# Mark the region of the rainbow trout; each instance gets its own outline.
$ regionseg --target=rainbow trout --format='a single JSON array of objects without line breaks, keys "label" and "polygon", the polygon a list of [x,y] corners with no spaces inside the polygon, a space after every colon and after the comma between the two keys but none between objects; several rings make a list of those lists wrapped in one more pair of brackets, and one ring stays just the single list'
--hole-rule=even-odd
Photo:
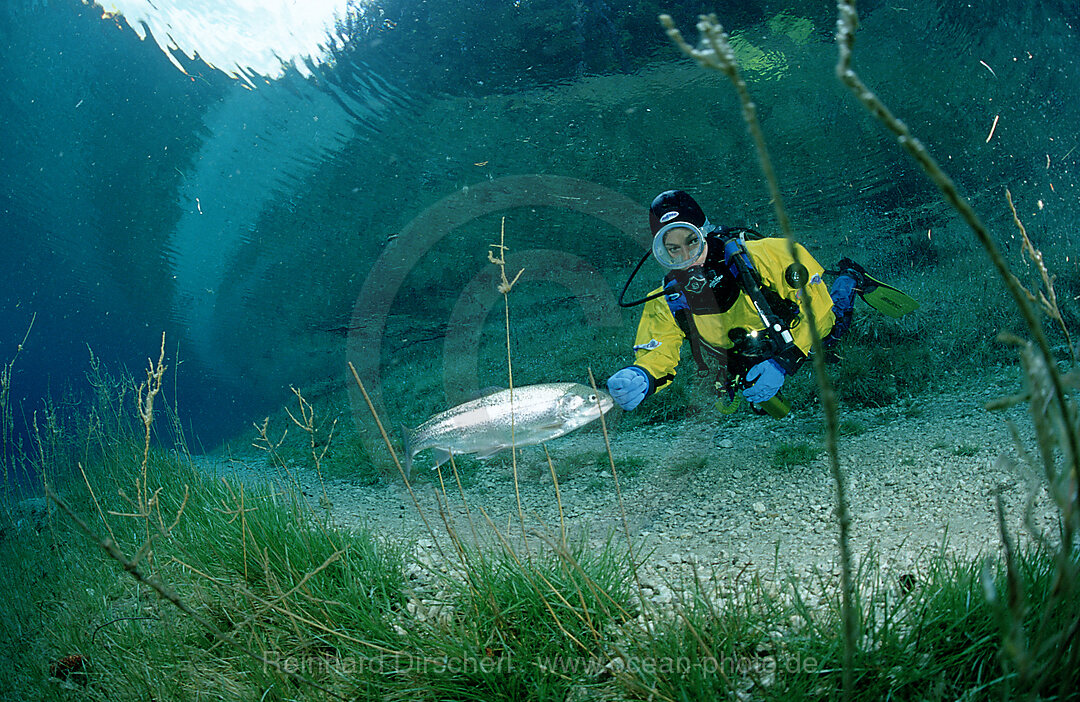
[{"label": "rainbow trout", "polygon": [[436,468],[449,460],[451,454],[474,454],[481,459],[488,458],[513,445],[517,447],[539,444],[568,433],[595,420],[612,408],[613,400],[606,392],[576,383],[549,383],[514,388],[511,406],[511,390],[500,390],[454,407],[430,418],[412,431],[402,426],[406,476],[410,476],[413,459],[418,452],[431,448]]}]

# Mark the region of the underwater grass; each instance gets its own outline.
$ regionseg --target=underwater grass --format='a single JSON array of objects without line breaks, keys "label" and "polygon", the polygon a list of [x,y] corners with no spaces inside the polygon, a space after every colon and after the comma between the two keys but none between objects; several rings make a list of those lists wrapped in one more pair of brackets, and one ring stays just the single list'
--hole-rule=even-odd
[{"label": "underwater grass", "polygon": [[[497,700],[558,699],[581,693],[613,698],[724,699],[741,691],[763,699],[819,699],[837,694],[841,664],[840,605],[832,574],[821,573],[815,590],[827,593],[824,603],[809,607],[799,594],[807,584],[791,580],[785,591],[751,576],[732,584],[724,597],[695,578],[670,612],[634,606],[632,566],[611,542],[597,551],[580,544],[526,561],[507,549],[466,548],[467,575],[432,581],[442,606],[404,607],[403,552],[373,553],[369,535],[345,535],[323,529],[288,500],[252,490],[249,554],[260,546],[281,548],[276,557],[245,563],[241,532],[219,506],[237,498],[219,481],[185,472],[180,464],[160,460],[147,474],[163,469],[189,485],[188,531],[176,530],[172,538],[187,545],[181,558],[203,563],[205,576],[157,552],[158,576],[230,635],[258,644],[263,654],[347,697],[363,699]],[[60,519],[0,544],[2,574],[13,587],[3,610],[2,641],[17,663],[1,675],[3,689],[22,698],[62,696],[68,689],[84,689],[91,699],[185,699],[210,689],[237,699],[321,699],[325,696],[222,646],[186,617],[134,588],[89,538]],[[929,555],[917,574],[886,583],[871,559],[858,570],[861,643],[855,669],[855,699],[953,699],[974,692],[977,699],[1001,696],[1014,678],[1002,674],[998,606],[985,595],[987,567],[997,588],[1004,588],[1005,565],[957,561],[941,552]],[[1038,603],[1054,596],[1055,554],[1030,550],[1021,557],[1019,568],[1028,600]],[[86,683],[48,678],[50,665],[75,650],[87,660]],[[1076,621],[1080,604],[1072,601],[1052,612],[1059,625]],[[1024,625],[1034,628],[1042,612],[1033,607]],[[344,550],[339,559],[319,571],[322,559]]]},{"label": "underwater grass", "polygon": [[805,442],[793,443],[783,441],[776,449],[771,459],[770,465],[774,468],[779,469],[791,468],[800,465],[806,465],[815,460],[820,453],[820,447]]},{"label": "underwater grass", "polygon": [[[214,629],[262,658],[240,651],[121,570],[94,539],[39,497],[5,513],[0,551],[0,574],[12,587],[0,611],[0,645],[13,664],[0,671],[0,690],[6,698],[187,699],[209,692],[235,699],[317,699],[528,700],[585,698],[726,699],[738,694],[764,699],[819,699],[839,696],[843,663],[842,608],[833,572],[776,587],[753,574],[714,572],[711,577],[684,583],[669,609],[640,601],[636,592],[637,564],[611,540],[601,544],[534,533],[530,550],[488,522],[486,543],[471,543],[457,533],[439,565],[364,530],[345,532],[300,500],[289,484],[251,483],[201,470],[181,451],[150,450],[143,464],[143,437],[128,431],[126,447],[115,447],[81,473],[65,476],[49,466],[50,484],[90,529],[110,536],[133,566],[168,589]],[[1012,576],[1002,560],[961,562],[941,551],[928,556],[918,570],[888,581],[871,559],[855,571],[858,645],[853,661],[852,699],[910,699],[1008,696],[1022,688],[1020,674],[1003,667],[1003,600]],[[1075,655],[1076,642],[1064,637],[1080,615],[1076,599],[1062,599],[1061,555],[1051,548],[1018,548],[1013,569],[1024,609],[1018,625],[1031,634],[1032,657],[1046,661],[1057,643],[1063,662]],[[1058,667],[1028,674],[1047,695],[1068,689],[1069,669]],[[130,488],[135,475],[152,496],[152,540],[145,539],[148,516],[139,513]],[[807,590],[824,593],[824,600],[808,605]],[[82,663],[69,671],[58,665],[73,656]],[[1076,572],[1076,553],[1066,564]]]},{"label": "underwater grass", "polygon": [[317,387],[312,390],[317,395],[310,401],[299,388],[291,388],[297,404],[293,410],[286,405],[272,417],[266,417],[261,424],[256,424],[257,438],[253,446],[265,453],[269,461],[287,474],[294,469],[311,470],[322,480],[347,479],[356,483],[368,485],[377,483],[386,475],[371,454],[369,447],[352,422],[341,420],[349,414],[348,400],[343,393]]},{"label": "underwater grass", "polygon": [[[646,696],[649,691],[663,699],[716,699],[815,700],[839,698],[842,689],[843,651],[842,604],[833,573],[819,571],[805,582],[792,578],[778,588],[752,576],[720,595],[702,586],[703,579],[692,580],[674,614],[660,619],[649,636],[635,639],[632,658],[637,661],[637,675],[624,682],[631,691]],[[884,575],[873,552],[864,558],[857,569],[855,598],[859,638],[852,674],[851,698],[860,700],[1009,699],[1018,694],[1015,675],[1001,670],[1002,646],[998,607],[987,587],[1004,588],[1007,577],[1005,564],[979,560],[966,561],[947,555],[943,549],[920,558],[918,573]],[[1048,602],[1056,568],[1054,553],[1036,549],[1026,551],[1020,563],[1028,602]],[[1042,692],[1072,698],[1069,670],[1054,670]],[[1056,626],[1065,631],[1080,617],[1080,604],[1072,600],[1052,613]],[[1028,631],[1038,627],[1041,613],[1033,608],[1023,622]],[[822,601],[809,605],[804,597],[807,591],[826,593]]]},{"label": "underwater grass", "polygon": [[856,419],[848,418],[841,421],[838,427],[838,430],[841,435],[848,436],[858,436],[866,433],[867,429],[866,424]]},{"label": "underwater grass", "polygon": [[[858,699],[911,699],[1010,698],[1017,693],[1015,675],[1002,670],[1002,645],[998,606],[989,592],[1005,588],[1007,577],[1005,564],[983,560],[963,561],[939,552],[925,558],[917,574],[907,573],[887,580],[881,577],[873,553],[864,561],[860,569],[858,601],[861,614],[859,647],[855,662],[852,696]],[[777,699],[817,699],[840,688],[841,647],[836,625],[841,605],[833,595],[822,606],[812,609],[796,599],[794,606],[801,628],[783,638],[787,652],[804,661],[816,661],[815,670],[787,670],[784,676],[778,675],[770,695]],[[1025,552],[1020,565],[1027,586],[1023,596],[1030,602],[1047,602],[1050,593],[1044,589],[1054,581],[1055,554],[1036,548]],[[1074,600],[1052,613],[1058,624],[1067,626],[1080,615],[1080,608]],[[1022,625],[1030,630],[1037,624],[1041,613],[1034,609],[1028,612]],[[1063,685],[1070,672],[1061,670],[1055,672],[1057,686]],[[1053,694],[1053,684],[1042,692]]]},{"label": "underwater grass", "polygon": [[507,546],[493,552],[469,547],[460,555],[469,568],[465,577],[448,582],[447,605],[426,622],[431,627],[423,638],[434,643],[446,658],[464,662],[460,669],[425,670],[418,680],[434,699],[536,699],[564,699],[576,689],[594,684],[593,676],[605,660],[616,626],[633,613],[633,572],[624,552],[609,539],[601,548],[588,548],[583,537],[564,549],[553,542],[545,553],[525,560]]},{"label": "underwater grass", "polygon": [[[217,630],[273,662],[345,658],[399,641],[390,619],[405,605],[401,551],[368,535],[336,531],[292,497],[267,485],[253,487],[210,477],[186,463],[167,457],[149,461],[146,474],[156,487],[162,511],[184,510],[176,525],[147,544],[140,519],[118,517],[126,502],[118,496],[96,504],[75,482],[60,489],[73,497],[71,509],[87,523],[98,523],[117,547],[129,555],[131,565],[163,584]],[[9,572],[22,594],[37,593],[36,603],[14,603],[20,612],[51,611],[47,603],[55,602],[57,619],[38,631],[48,632],[41,656],[24,670],[36,670],[28,681],[48,690],[46,662],[77,654],[87,661],[89,685],[105,699],[184,699],[201,690],[233,690],[239,698],[258,695],[288,679],[262,662],[227,647],[211,633],[134,582],[126,580],[96,543],[61,515],[54,515],[50,529],[21,534],[1,544],[3,564],[40,563],[41,573],[25,568],[21,580]],[[41,590],[50,566],[65,573],[58,585]],[[330,688],[361,683],[363,679],[339,682],[327,671],[323,684]],[[117,494],[89,475],[98,497]],[[5,626],[5,641],[19,640],[11,626]]]},{"label": "underwater grass", "polygon": [[[1033,658],[1031,651],[1045,649],[1048,642],[1075,644],[1078,619],[1066,620],[1065,625],[1048,625],[1049,613],[1065,598],[1075,599],[1077,574],[1073,535],[1080,524],[1077,507],[1080,495],[1075,476],[1080,472],[1080,432],[1075,404],[1066,394],[1062,375],[1035,307],[1061,327],[1073,365],[1078,360],[1054,290],[1054,278],[1044,266],[1042,255],[1030,242],[1007,189],[1006,199],[1022,238],[1024,254],[1042,278],[1038,298],[1012,274],[985,226],[920,141],[912,136],[906,125],[894,116],[852,69],[853,44],[858,22],[855,0],[838,0],[837,76],[868,112],[889,129],[939,189],[945,201],[959,213],[998,271],[1033,342],[1026,342],[1014,336],[1004,338],[1020,350],[1030,389],[1028,395],[1006,399],[1000,406],[1031,400],[1041,462],[1063,522],[1054,560],[1054,577],[1063,588],[1039,606],[1042,610],[1036,643],[1028,640],[1024,616],[1028,606],[1018,568],[1018,558],[1005,525],[1001,495],[996,500],[1005,559],[1004,604],[995,605],[1003,638],[1004,668],[1017,672],[1017,685],[1026,694],[1036,690],[1048,678],[1065,690],[1061,673],[1080,658],[1079,647],[1071,645],[1067,653],[1058,647],[1053,661],[1064,664],[1064,669]],[[839,462],[836,391],[826,370],[820,335],[811,315],[806,315],[814,341],[815,373],[826,419],[826,441],[836,493],[839,534],[838,546],[841,580],[838,629],[842,632],[839,692],[843,699],[854,699],[861,691],[861,681],[855,677],[865,648],[860,640],[860,587],[853,573],[849,539],[851,521],[846,494],[846,475]],[[669,15],[660,18],[675,46],[705,69],[720,72],[731,82],[742,104],[744,120],[753,138],[774,208],[792,256],[798,260],[793,235],[752,101],[727,36],[715,15],[702,16],[698,26],[702,40],[698,48],[691,47],[682,37]],[[997,602],[1000,590],[988,577],[983,582],[987,600]],[[1045,545],[1047,537],[1030,527],[1031,536]],[[881,392],[878,388],[862,394],[867,398]],[[1035,459],[1025,454],[1025,461],[1035,463]],[[1058,465],[1058,448],[1064,460]]]},{"label": "underwater grass", "polygon": [[[1042,469],[1061,513],[1055,534],[1032,533],[1022,547],[1002,528],[1003,557],[963,563],[942,551],[925,557],[917,572],[885,577],[869,557],[837,582],[834,570],[822,570],[810,584],[791,579],[782,589],[737,573],[722,594],[695,578],[670,609],[635,607],[636,562],[610,543],[600,548],[534,533],[531,550],[489,524],[493,545],[467,544],[453,529],[445,550],[456,557],[438,567],[364,531],[346,533],[280,486],[205,475],[183,452],[150,448],[146,388],[104,384],[121,392],[95,411],[70,441],[20,454],[72,512],[62,515],[39,498],[21,501],[6,482],[0,536],[0,576],[13,586],[0,606],[0,649],[11,663],[0,670],[0,696],[13,699],[192,699],[208,694],[233,699],[620,699],[889,699],[1076,698],[1075,673],[1080,657],[1076,546],[1076,413],[1042,339],[1036,345],[1017,342],[1031,383],[1026,397],[1035,410],[1039,454],[1026,457]],[[80,473],[60,471],[67,446],[85,446]],[[328,456],[308,432],[315,462]],[[803,591],[824,592],[824,601],[811,605]],[[111,414],[117,406],[140,412],[125,419]]]},{"label": "underwater grass", "polygon": [[683,700],[702,699],[728,699],[747,690],[759,676],[762,647],[768,643],[777,612],[775,601],[756,576],[747,577],[742,583],[738,574],[727,597],[719,597],[716,591],[703,585],[703,578],[694,577],[678,600],[674,613],[651,612],[651,625],[633,637],[627,664],[629,674],[621,681],[634,698],[651,698]]}]

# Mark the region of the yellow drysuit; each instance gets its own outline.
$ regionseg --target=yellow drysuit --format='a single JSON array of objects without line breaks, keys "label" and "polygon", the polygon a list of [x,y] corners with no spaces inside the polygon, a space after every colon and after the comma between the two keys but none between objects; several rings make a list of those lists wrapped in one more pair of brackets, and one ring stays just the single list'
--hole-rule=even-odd
[{"label": "yellow drysuit", "polygon": [[[799,263],[807,268],[809,279],[806,285],[809,301],[799,299],[799,290],[785,279],[785,273],[793,261],[789,253],[787,240],[774,238],[745,241],[746,251],[759,277],[762,290],[770,289],[783,299],[798,303],[799,313],[789,324],[795,347],[803,354],[795,360],[801,361],[809,353],[812,342],[809,325],[803,323],[807,308],[813,313],[820,336],[826,337],[834,325],[833,303],[822,279],[823,268],[801,245],[797,245]],[[679,361],[681,345],[685,336],[672,311],[672,303],[664,295],[646,302],[635,338],[636,365],[648,372],[656,382],[656,391],[670,384]],[[726,311],[704,311],[691,300],[690,307],[700,338],[709,345],[730,350],[733,345],[729,332],[740,327],[750,332],[763,330],[765,325],[745,291],[740,291],[733,304]],[[798,366],[787,360],[785,369],[789,374]],[[710,248],[721,242],[710,237]]]}]

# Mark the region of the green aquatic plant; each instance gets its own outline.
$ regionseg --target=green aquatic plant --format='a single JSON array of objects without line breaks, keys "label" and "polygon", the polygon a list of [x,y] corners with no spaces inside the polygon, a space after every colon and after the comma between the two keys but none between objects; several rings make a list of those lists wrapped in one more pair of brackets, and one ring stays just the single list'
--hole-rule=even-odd
[{"label": "green aquatic plant", "polygon": [[[1028,399],[1034,400],[1037,391],[1043,393],[1035,416],[1043,467],[1064,521],[1052,578],[1065,585],[1047,600],[1032,602],[1031,607],[1044,612],[1032,641],[1023,615],[1028,610],[999,499],[1000,532],[1006,555],[1005,580],[1008,604],[996,604],[999,590],[989,581],[984,582],[988,602],[998,611],[1008,672],[1004,690],[1012,689],[1014,675],[1021,690],[1061,690],[1061,671],[1074,669],[1080,654],[1080,646],[1074,642],[1077,618],[1067,618],[1064,623],[1050,624],[1049,614],[1066,598],[1074,601],[1078,573],[1072,538],[1077,528],[1080,455],[1080,429],[1047,338],[1031,305],[1037,299],[1012,275],[984,225],[925,148],[861,81],[850,65],[857,18],[854,0],[839,0],[837,76],[878,120],[888,127],[941,191],[946,202],[959,212],[987,253],[1006,285],[1033,341],[1017,342],[1033,389]],[[850,520],[846,499],[845,476],[838,463],[835,397],[823,364],[819,336],[814,329],[815,370],[826,416],[826,442],[836,489],[840,534],[841,594],[839,605],[842,651],[839,687],[844,699],[851,699],[862,691],[856,684],[861,647],[858,635],[864,623],[858,601],[860,591],[853,576],[848,539]],[[731,81],[740,97],[745,119],[754,139],[782,231],[791,242],[790,228],[752,104],[726,36],[715,17],[702,17],[699,27],[704,47],[695,50],[684,41],[667,15],[661,20],[679,48],[705,68],[720,71]],[[1040,254],[1031,246],[1013,209],[1013,213],[1026,243],[1025,251],[1041,272],[1044,289],[1036,301],[1053,320],[1062,321],[1053,290],[1053,277],[1047,274]],[[1065,465],[1058,467],[1055,450],[1062,452]],[[1050,663],[1041,652],[1054,651]],[[1034,537],[1045,542],[1047,536],[1033,532]]]},{"label": "green aquatic plant", "polygon": [[925,337],[918,329],[907,329],[903,323],[889,323],[879,319],[863,320],[849,331],[849,335],[839,347],[839,363],[832,365],[838,396],[851,407],[881,408],[897,402],[900,398],[925,393],[948,367],[950,359],[941,356],[926,344]]},{"label": "green aquatic plant", "polygon": [[771,467],[778,469],[791,468],[795,466],[808,464],[815,460],[820,453],[820,447],[804,442],[794,443],[782,442],[774,452],[771,461]]},{"label": "green aquatic plant", "polygon": [[[125,411],[70,425],[55,421],[62,432],[85,430],[67,443],[100,447],[83,455],[85,471],[64,477],[53,470],[50,487],[70,513],[51,520],[29,503],[0,524],[0,577],[11,586],[0,608],[0,648],[12,662],[0,672],[0,695],[6,698],[191,699],[212,695],[233,699],[731,699],[886,699],[1071,698],[1078,661],[1077,629],[1076,482],[1074,375],[1063,374],[1058,389],[1044,348],[1015,338],[1029,382],[1028,389],[994,406],[1028,403],[1037,425],[1037,449],[1020,457],[1043,471],[1061,516],[1055,532],[1027,534],[1033,546],[1019,545],[1002,526],[1003,560],[958,561],[943,550],[924,555],[905,573],[884,574],[871,555],[848,569],[827,564],[806,582],[774,583],[745,569],[694,570],[673,592],[670,609],[643,600],[634,550],[568,538],[563,524],[556,534],[532,529],[529,550],[509,527],[496,526],[482,508],[470,507],[468,531],[441,506],[444,531],[426,525],[432,542],[407,549],[366,531],[342,531],[279,482],[248,483],[198,468],[184,452],[161,451],[144,443],[145,421],[154,417],[129,383],[102,382],[122,394],[104,403]],[[300,411],[299,451],[325,463],[341,443],[319,444]],[[449,471],[431,474],[443,507],[461,487],[461,473],[452,461]],[[621,462],[605,456],[616,483]],[[561,476],[549,462],[556,496]],[[808,589],[823,594],[819,602],[807,600]],[[842,509],[842,475],[834,470]],[[278,438],[261,432],[271,447]]]},{"label": "green aquatic plant", "polygon": [[[645,458],[637,456],[628,456],[616,460],[616,466],[620,474],[631,478],[640,475],[643,469],[649,464]],[[609,459],[608,454],[604,453],[597,456],[594,463],[598,468],[605,469],[609,468]]]},{"label": "green aquatic plant", "polygon": [[839,422],[838,431],[841,435],[850,436],[858,436],[866,433],[867,429],[866,425],[862,422],[856,419],[851,418],[847,418]]},{"label": "green aquatic plant", "polygon": [[[668,35],[679,49],[705,69],[718,71],[728,79],[737,93],[745,122],[751,135],[777,220],[788,246],[789,256],[798,263],[799,257],[792,228],[753,101],[739,72],[739,68],[726,34],[715,16],[702,16],[698,28],[703,40],[703,48],[695,49],[686,42],[668,14],[659,17]],[[825,418],[825,443],[836,493],[839,534],[838,546],[840,554],[844,636],[844,689],[850,691],[857,622],[853,607],[854,589],[850,540],[851,518],[848,506],[847,477],[840,464],[837,442],[838,397],[827,369],[821,334],[813,314],[804,315],[811,337],[814,374]],[[799,295],[806,298],[805,280],[799,285]]]},{"label": "green aquatic plant", "polygon": [[632,568],[625,562],[626,555],[610,539],[598,548],[589,546],[583,537],[562,546],[550,541],[539,555],[527,561],[506,542],[492,553],[464,546],[460,558],[469,565],[468,578],[449,582],[448,606],[430,622],[426,636],[453,658],[483,661],[471,669],[426,671],[417,681],[437,699],[458,699],[479,694],[485,699],[509,700],[562,698],[590,685],[590,677],[602,669],[612,654],[612,644],[619,625],[634,617]]},{"label": "green aquatic plant", "polygon": [[707,466],[708,460],[706,455],[688,457],[674,461],[666,466],[666,473],[673,478],[688,478],[700,472]]},{"label": "green aquatic plant", "polygon": [[17,346],[14,354],[0,369],[0,469],[3,475],[3,507],[7,509],[12,507],[6,502],[14,493],[14,488],[22,473],[26,477],[28,460],[21,442],[17,441],[15,431],[15,409],[11,403],[12,373],[19,356],[22,352],[36,320],[36,313],[31,318],[23,338]]},{"label": "green aquatic plant", "polygon": [[[340,424],[342,402],[335,397],[311,388],[305,389],[291,388],[296,402],[294,407],[284,406],[277,412],[254,424],[255,436],[251,444],[253,448],[263,453],[270,464],[296,485],[299,478],[298,473],[310,471],[320,483],[321,499],[325,500],[325,480],[348,480],[365,485],[375,484],[385,477],[356,428]],[[321,396],[309,400],[309,391]]]},{"label": "green aquatic plant", "polygon": [[675,618],[665,618],[656,611],[657,625],[650,630],[634,633],[630,639],[627,676],[620,683],[634,699],[696,700],[732,699],[751,689],[767,689],[762,684],[770,675],[771,660],[768,651],[772,644],[771,632],[777,622],[783,620],[784,607],[758,576],[738,572],[730,582],[731,596],[721,601],[709,584],[721,576],[720,572],[696,573],[678,595]]}]

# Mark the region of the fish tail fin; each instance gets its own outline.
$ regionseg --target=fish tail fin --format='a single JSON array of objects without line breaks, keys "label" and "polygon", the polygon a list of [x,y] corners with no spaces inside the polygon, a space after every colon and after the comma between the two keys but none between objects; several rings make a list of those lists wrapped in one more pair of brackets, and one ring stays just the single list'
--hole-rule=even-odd
[{"label": "fish tail fin", "polygon": [[403,422],[400,427],[402,439],[404,464],[403,468],[406,480],[410,479],[411,473],[413,453],[412,451],[411,432]]}]

